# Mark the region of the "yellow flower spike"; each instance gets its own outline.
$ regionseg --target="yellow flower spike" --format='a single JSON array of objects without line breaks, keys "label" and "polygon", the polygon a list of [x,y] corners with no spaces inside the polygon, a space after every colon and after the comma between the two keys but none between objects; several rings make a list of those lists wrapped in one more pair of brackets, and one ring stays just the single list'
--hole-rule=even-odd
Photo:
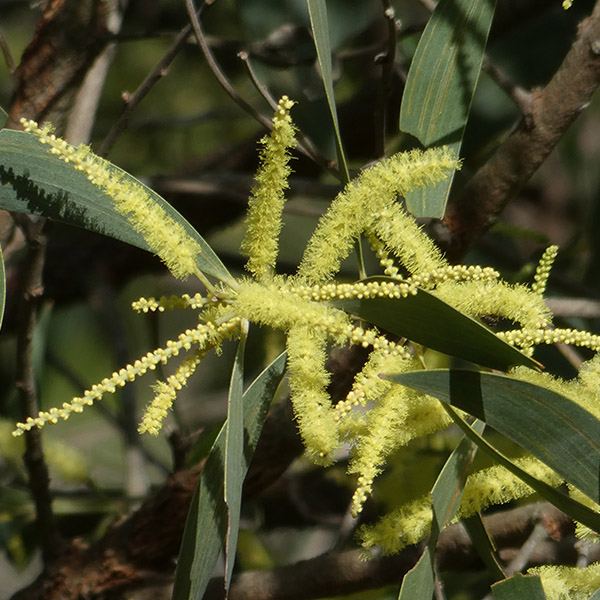
[{"label": "yellow flower spike", "polygon": [[[400,447],[419,437],[432,433],[450,425],[451,421],[438,401],[403,387],[394,385],[379,398],[365,416],[365,424],[348,469],[348,473],[359,475],[358,486],[352,501],[351,512],[355,516],[361,512],[364,501],[371,492],[372,483],[382,470],[382,466],[390,454]],[[396,364],[395,372],[401,372],[415,368],[414,360]]]},{"label": "yellow flower spike", "polygon": [[168,215],[162,207],[157,204],[141,185],[125,179],[123,174],[108,162],[93,154],[89,148],[84,146],[75,147],[49,133],[48,125],[40,128],[34,121],[20,119],[25,131],[36,135],[42,144],[49,144],[51,152],[62,160],[71,164],[77,170],[86,174],[91,183],[104,191],[113,200],[116,210],[128,218],[134,229],[143,236],[151,250],[158,255],[175,277],[184,279],[193,274],[203,279],[195,261],[201,250],[200,246],[185,230],[183,226]]},{"label": "yellow flower spike", "polygon": [[239,325],[239,319],[233,319],[216,328],[214,324],[210,323],[198,325],[195,329],[189,329],[179,335],[177,340],[168,342],[164,348],[160,348],[148,353],[132,365],[128,365],[106,378],[99,384],[94,385],[90,390],[85,391],[82,397],[75,398],[69,403],[63,403],[62,407],[40,412],[36,417],[28,417],[25,422],[17,423],[17,429],[12,433],[16,437],[35,427],[41,428],[48,423],[56,423],[59,419],[66,420],[74,413],[81,412],[84,405],[91,405],[102,398],[106,393],[114,393],[116,389],[156,368],[159,363],[165,364],[170,358],[177,356],[182,349],[188,350],[193,346],[197,346],[201,349],[207,347],[211,348],[218,344],[233,330]]},{"label": "yellow flower spike", "polygon": [[180,365],[174,374],[169,377],[166,382],[157,382],[154,387],[156,394],[154,398],[146,409],[138,429],[139,434],[148,433],[152,435],[157,436],[162,426],[162,423],[173,403],[179,390],[184,386],[208,352],[209,348],[197,351]]},{"label": "yellow flower spike", "polygon": [[[365,548],[380,546],[384,554],[392,554],[398,552],[408,545],[418,543],[430,532],[432,516],[430,495],[426,495],[411,501],[381,518],[375,525],[361,527],[359,535]],[[467,518],[493,504],[503,503],[533,494],[533,490],[505,468],[496,465],[470,475],[465,485],[457,518]],[[540,461],[530,456],[526,456],[512,461],[535,477],[555,487],[564,481]]]},{"label": "yellow flower spike", "polygon": [[435,295],[458,310],[472,317],[479,317],[483,315],[494,315],[504,317],[520,324],[525,332],[537,331],[549,326],[551,322],[551,314],[541,295],[531,293],[530,289],[520,285],[510,285],[505,282],[489,279],[485,281],[467,280],[458,283],[453,281],[439,282],[436,288]]},{"label": "yellow flower spike", "polygon": [[373,526],[363,526],[357,531],[362,545],[365,549],[380,546],[384,555],[400,552],[406,546],[417,543],[424,539],[430,532],[432,519],[432,512],[431,499],[425,496],[409,502],[390,513]]},{"label": "yellow flower spike", "polygon": [[265,136],[261,141],[263,148],[260,154],[261,165],[255,177],[256,184],[251,193],[246,221],[246,232],[240,248],[249,258],[246,268],[259,282],[271,277],[274,271],[278,250],[279,235],[282,226],[281,217],[285,201],[284,192],[288,187],[288,178],[291,170],[288,164],[290,159],[289,149],[296,146],[295,131],[289,112],[294,103],[285,95],[279,102],[277,111],[273,119],[273,128],[270,136]]},{"label": "yellow flower spike", "polygon": [[207,299],[202,297],[199,292],[193,296],[186,294],[179,296],[173,295],[169,297],[164,296],[158,299],[152,297],[148,298],[142,298],[132,303],[132,309],[136,311],[145,313],[150,312],[163,312],[166,310],[183,309],[188,308],[196,309],[204,307],[208,303]]},{"label": "yellow flower spike", "polygon": [[534,331],[527,331],[515,330],[503,332],[497,332],[496,335],[510,344],[519,347],[544,344],[564,343],[581,347],[586,347],[596,351],[600,351],[600,336],[592,334],[586,331],[567,329],[560,329],[541,329]]},{"label": "yellow flower spike", "polygon": [[[464,489],[458,514],[458,518],[467,518],[493,505],[503,504],[533,494],[534,490],[515,475],[500,465],[493,466],[469,475]],[[528,455],[512,460],[519,467],[537,479],[553,487],[558,487],[564,481],[555,472],[533,456]]]},{"label": "yellow flower spike", "polygon": [[534,278],[534,282],[531,287],[532,291],[540,296],[544,294],[550,273],[558,252],[558,246],[554,245],[548,247],[543,254],[538,265]]},{"label": "yellow flower spike", "polygon": [[397,203],[390,203],[377,213],[377,218],[367,229],[367,233],[373,234],[382,241],[385,248],[395,255],[411,275],[420,275],[443,268],[447,263],[439,250],[432,240],[422,232],[421,228],[409,214]]},{"label": "yellow flower spike", "polygon": [[563,0],[562,6],[564,10],[568,10],[572,5],[572,0]]},{"label": "yellow flower spike", "polygon": [[[447,177],[452,170],[458,168],[459,163],[446,148],[441,148],[397,154],[364,171],[335,198],[326,214],[321,218],[316,230],[308,243],[298,270],[298,276],[304,281],[314,283],[329,279],[338,271],[340,263],[349,253],[356,238],[378,220],[380,212],[388,207],[397,197],[419,187],[427,186]],[[423,233],[414,236],[419,248],[428,258],[422,262],[430,262],[439,267],[444,263],[440,253]],[[406,219],[406,223],[412,222],[411,229],[421,232],[412,219]]]},{"label": "yellow flower spike", "polygon": [[600,563],[596,562],[584,567],[550,566],[542,566],[528,569],[528,574],[537,575],[541,576],[542,583],[547,600],[586,600],[590,598],[597,589],[600,589]]},{"label": "yellow flower spike", "polygon": [[340,445],[339,433],[327,388],[329,381],[329,374],[325,371],[326,349],[325,338],[309,325],[297,325],[288,332],[287,344],[290,394],[299,429],[309,456],[312,460],[320,464],[330,464],[333,460],[333,454]]}]

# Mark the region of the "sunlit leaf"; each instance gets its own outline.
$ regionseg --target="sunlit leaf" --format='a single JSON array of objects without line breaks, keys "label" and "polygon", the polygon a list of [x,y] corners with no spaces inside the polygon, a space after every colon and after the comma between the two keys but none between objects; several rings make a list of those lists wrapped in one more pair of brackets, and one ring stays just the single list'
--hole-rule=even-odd
[{"label": "sunlit leaf", "polygon": [[[568,398],[545,388],[505,376],[458,369],[443,369],[412,372],[385,376],[391,380],[439,399],[480,419],[528,451],[595,501],[600,501],[600,422],[590,413]],[[600,530],[600,515],[518,469],[519,477],[549,501],[594,530]],[[517,472],[515,464],[505,464],[507,459],[483,440],[479,439],[477,443],[513,472]]]},{"label": "sunlit leaf", "polygon": [[[426,147],[444,144],[450,147],[458,156],[478,77],[496,4],[495,0],[440,0],[421,37],[410,67],[401,105],[400,130],[413,134]],[[443,217],[452,181],[451,177],[430,188],[418,189],[406,196],[407,208],[417,217]]]},{"label": "sunlit leaf", "polygon": [[[142,235],[135,230],[127,218],[115,210],[112,199],[104,192],[89,182],[85,174],[76,170],[49,152],[34,136],[20,131],[2,130],[0,136],[0,209],[37,215],[70,224],[112,237],[148,251],[148,246]],[[183,226],[187,234],[196,241],[201,250],[197,258],[198,268],[204,273],[229,283],[233,278],[207,243],[187,221],[160,196],[127,173],[113,166],[120,176],[144,188],[149,197],[165,211],[167,215]]]},{"label": "sunlit leaf", "polygon": [[341,138],[333,87],[333,80],[331,58],[331,47],[329,37],[329,30],[326,0],[307,0],[312,32],[317,53],[317,57],[320,68],[335,135],[336,146],[339,166],[344,178],[344,183],[348,183],[350,178]]},{"label": "sunlit leaf", "polygon": [[[431,598],[434,592],[435,582],[434,557],[436,544],[440,533],[443,529],[455,516],[459,506],[466,479],[478,447],[467,438],[463,438],[446,462],[431,491],[432,498],[433,520],[428,544],[418,562],[404,577],[399,596],[399,600],[412,600],[416,598]],[[486,424],[480,421],[473,424],[475,430],[481,434]]]},{"label": "sunlit leaf", "polygon": [[[190,507],[186,523],[176,571],[173,593],[173,600],[199,600],[203,597],[205,590],[225,541],[227,533],[227,507],[225,503],[224,488],[226,425],[224,425],[206,461]],[[243,395],[244,428],[246,435],[244,442],[244,455],[249,463],[257,443],[271,401],[284,373],[286,358],[285,352],[274,360],[255,380]]]},{"label": "sunlit leaf", "polygon": [[497,550],[487,530],[484,522],[480,513],[476,513],[468,518],[462,519],[461,522],[468,534],[474,548],[486,566],[489,574],[495,579],[498,580],[505,578],[505,574],[499,561],[497,554]]},{"label": "sunlit leaf", "polygon": [[235,356],[229,391],[227,419],[226,423],[224,496],[228,514],[228,522],[225,549],[225,589],[228,591],[232,576],[238,537],[243,483],[248,467],[248,463],[244,453],[244,429],[243,394],[244,356],[246,341],[245,334],[241,339]]},{"label": "sunlit leaf", "polygon": [[405,337],[434,350],[484,366],[504,371],[514,365],[525,365],[536,369],[540,365],[499,338],[491,331],[473,319],[465,315],[426,291],[420,290],[416,295],[398,299],[386,298],[335,300],[332,304],[364,320],[401,337]]}]

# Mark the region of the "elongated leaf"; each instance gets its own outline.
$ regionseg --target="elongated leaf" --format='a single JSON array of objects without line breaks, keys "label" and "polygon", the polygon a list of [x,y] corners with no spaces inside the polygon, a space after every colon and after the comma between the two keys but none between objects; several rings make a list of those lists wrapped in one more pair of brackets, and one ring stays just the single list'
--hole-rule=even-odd
[{"label": "elongated leaf", "polygon": [[482,450],[500,465],[519,478],[541,496],[574,519],[579,521],[595,531],[600,531],[600,514],[575,500],[541,480],[537,479],[511,461],[474,431],[462,417],[449,405],[444,405],[445,409],[463,432]]},{"label": "elongated leaf", "polygon": [[349,182],[350,178],[342,143],[333,87],[333,82],[331,58],[331,50],[327,12],[326,0],[307,0],[307,3],[315,46],[331,117],[334,130],[339,167],[345,183]]},{"label": "elongated leaf", "polygon": [[[107,194],[89,182],[85,174],[76,170],[53,155],[32,135],[19,131],[1,130],[0,138],[0,209],[42,216],[77,226],[112,237],[145,250],[150,250],[145,240],[133,227],[126,217],[115,210],[112,200]],[[129,180],[142,187],[153,201],[157,204],[172,218],[183,226],[190,237],[196,241],[202,250],[196,259],[198,267],[202,272],[225,282],[231,282],[232,277],[208,244],[182,216],[157,194],[137,180],[117,167],[113,167],[124,179]]]},{"label": "elongated leaf", "polygon": [[[428,544],[418,562],[404,577],[399,596],[399,600],[412,600],[416,598],[427,600],[433,597],[435,582],[434,559],[435,549],[440,532],[455,516],[459,506],[466,479],[478,447],[468,439],[464,437],[446,462],[432,489],[432,502],[433,516],[431,532]],[[485,426],[484,422],[479,421],[473,424],[473,428],[481,435]]]},{"label": "elongated leaf", "polygon": [[4,314],[6,298],[6,275],[5,270],[4,261],[1,248],[0,249],[0,326],[2,323]]},{"label": "elongated leaf", "polygon": [[[206,461],[192,501],[186,523],[176,571],[173,593],[173,600],[201,600],[225,541],[227,530],[227,509],[224,497],[224,481],[226,430],[224,425]],[[243,395],[244,428],[246,435],[244,453],[249,462],[255,448],[271,401],[285,370],[286,356],[284,352],[270,364],[256,379]]]},{"label": "elongated leaf", "polygon": [[598,590],[596,590],[590,598],[589,600],[600,600],[600,589]]},{"label": "elongated leaf", "polygon": [[484,366],[504,371],[514,365],[525,365],[536,369],[540,365],[516,349],[498,338],[488,329],[473,319],[463,314],[426,291],[420,290],[416,295],[398,299],[386,298],[336,300],[331,303],[347,312],[401,337],[405,337],[434,350]]},{"label": "elongated leaf", "polygon": [[244,453],[243,392],[244,362],[244,354],[246,342],[246,335],[243,335],[238,346],[233,368],[229,390],[228,407],[228,412],[226,424],[224,496],[228,512],[228,523],[225,550],[225,590],[229,589],[235,558],[239,528],[243,482],[248,468],[248,463]]},{"label": "elongated leaf", "polygon": [[546,598],[541,581],[540,576],[529,575],[525,575],[518,573],[507,579],[492,585],[492,591],[494,600],[515,600],[519,599],[536,600],[546,600]]},{"label": "elongated leaf", "polygon": [[467,532],[475,549],[487,568],[490,575],[497,580],[505,579],[505,574],[499,561],[497,554],[497,550],[487,530],[480,513],[476,513],[470,517],[460,520]]},{"label": "elongated leaf", "polygon": [[504,376],[474,371],[441,369],[406,373],[386,376],[392,380],[437,398],[480,419],[527,450],[546,464],[567,481],[573,484],[596,502],[600,502],[600,422],[590,413],[568,398],[548,389],[523,381]]},{"label": "elongated leaf", "polygon": [[[440,0],[421,37],[411,64],[401,105],[400,129],[414,135],[426,146],[446,144],[458,154],[480,72],[486,44],[496,4],[495,0]],[[452,181],[451,177],[432,188],[416,190],[406,197],[408,209],[418,217],[443,217],[448,195]]]}]

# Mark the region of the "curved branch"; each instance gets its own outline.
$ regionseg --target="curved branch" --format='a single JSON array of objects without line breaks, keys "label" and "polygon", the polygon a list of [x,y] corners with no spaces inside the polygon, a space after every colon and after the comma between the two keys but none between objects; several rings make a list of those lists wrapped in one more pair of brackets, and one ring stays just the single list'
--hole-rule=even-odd
[{"label": "curved branch", "polygon": [[580,23],[577,37],[559,68],[545,88],[533,90],[531,114],[525,115],[520,124],[487,162],[475,174],[455,201],[450,204],[444,222],[449,229],[448,236],[444,243],[450,259],[455,260],[462,256],[473,243],[498,220],[499,216],[510,200],[526,183],[549,155],[568,128],[588,105],[593,94],[600,82],[600,2],[596,2],[592,15]]},{"label": "curved branch", "polygon": [[[360,551],[355,550],[337,554],[326,554],[294,564],[269,570],[243,573],[234,579],[228,595],[229,600],[306,600],[352,593],[400,583],[404,574],[414,566],[420,555],[417,547],[409,547],[397,555],[364,560]],[[542,523],[552,537],[568,534],[572,529],[572,520],[548,503],[539,503],[497,513],[484,518],[486,528],[499,549],[517,548],[525,542],[537,523]],[[440,570],[450,569],[463,571],[480,569],[481,565],[477,553],[463,527],[458,523],[441,532],[436,552],[437,565]],[[566,556],[557,557],[555,545],[547,547],[544,557],[538,554],[535,558],[546,563],[559,559],[563,564],[576,561],[577,554],[571,547]],[[223,596],[223,578],[216,578],[211,581],[204,600],[221,600]],[[515,553],[509,549],[508,554]]]}]

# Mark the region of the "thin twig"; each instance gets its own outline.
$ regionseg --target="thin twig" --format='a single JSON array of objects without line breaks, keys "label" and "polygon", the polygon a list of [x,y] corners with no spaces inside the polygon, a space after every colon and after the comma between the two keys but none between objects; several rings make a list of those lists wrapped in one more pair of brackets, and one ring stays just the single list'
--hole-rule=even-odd
[{"label": "thin twig", "polygon": [[[339,174],[337,170],[333,169],[331,164],[317,149],[313,143],[303,132],[298,130],[296,134],[298,141],[298,148],[307,156],[324,169],[332,173],[335,177],[339,179]],[[270,106],[273,111],[277,110],[277,102],[268,90],[268,89],[259,79],[250,61],[249,54],[247,51],[240,51],[237,56],[245,63],[252,82],[257,90]]]},{"label": "thin twig", "polygon": [[203,31],[194,0],[185,0],[188,13],[196,40],[202,51],[209,67],[215,76],[218,82],[224,90],[232,99],[239,106],[270,132],[271,124],[270,120],[260,113],[242,97],[233,86],[217,62],[209,46]]},{"label": "thin twig", "polygon": [[188,24],[182,29],[177,37],[163,57],[156,66],[147,76],[142,83],[134,93],[125,97],[125,102],[121,114],[101,144],[98,153],[101,157],[106,157],[110,151],[117,139],[127,127],[133,111],[137,106],[145,97],[159,80],[166,75],[169,66],[186,42],[192,31],[192,27]]},{"label": "thin twig", "polygon": [[563,317],[563,318],[574,317],[593,319],[600,318],[600,301],[584,298],[567,298],[562,297],[558,298],[548,298],[546,301],[554,316]]},{"label": "thin twig", "polygon": [[518,572],[522,571],[529,562],[531,556],[541,542],[548,538],[548,532],[545,526],[542,522],[538,522],[535,526],[532,532],[515,557],[507,566],[505,570],[506,575],[509,577]]},{"label": "thin twig", "polygon": [[394,62],[396,53],[397,29],[398,31],[394,8],[390,0],[382,0],[383,8],[388,30],[386,50],[375,58],[375,62],[381,66],[381,80],[377,95],[377,102],[375,112],[375,128],[376,144],[375,149],[377,156],[384,156],[385,152],[385,145],[387,126],[387,106],[393,87]]},{"label": "thin twig", "polygon": [[483,60],[482,68],[506,94],[515,104],[525,118],[531,118],[532,106],[532,94],[521,87],[513,83],[508,76],[486,55]]},{"label": "thin twig", "polygon": [[0,30],[0,48],[4,56],[7,67],[12,77],[16,67],[10,48],[6,39],[1,29]]},{"label": "thin twig", "polygon": [[[33,341],[37,318],[37,309],[42,298],[43,286],[42,274],[45,258],[47,238],[44,232],[45,220],[18,214],[15,218],[25,235],[28,252],[24,272],[18,318],[16,370],[16,385],[20,399],[22,418],[34,417],[40,412],[33,363]],[[26,446],[24,460],[29,477],[29,486],[34,502],[43,560],[46,566],[50,565],[59,555],[63,546],[53,511],[48,468],[43,453],[41,431],[36,427],[25,433]]]},{"label": "thin twig", "polygon": [[546,159],[565,132],[588,105],[593,94],[600,82],[600,2],[596,2],[592,15],[580,24],[577,37],[560,66],[544,89],[535,91],[532,98],[531,119],[525,119],[498,148],[496,152],[475,174],[454,201],[450,203],[444,221],[448,229],[446,239],[440,234],[440,242],[451,261],[458,261],[473,243],[496,222],[508,203],[530,178]]},{"label": "thin twig", "polygon": [[244,62],[251,80],[257,90],[270,106],[273,111],[277,111],[277,102],[270,93],[265,85],[259,80],[250,60],[249,53],[243,50],[238,53],[238,57]]},{"label": "thin twig", "polygon": [[[272,121],[260,113],[239,94],[218,63],[210,48],[200,22],[194,0],[186,0],[186,5],[196,39],[203,53],[209,67],[220,85],[236,104],[270,132],[272,128]],[[307,138],[299,132],[297,136],[299,142],[296,148],[317,164],[328,171],[338,179],[340,178],[339,172],[335,169],[331,163],[322,157]]]}]

